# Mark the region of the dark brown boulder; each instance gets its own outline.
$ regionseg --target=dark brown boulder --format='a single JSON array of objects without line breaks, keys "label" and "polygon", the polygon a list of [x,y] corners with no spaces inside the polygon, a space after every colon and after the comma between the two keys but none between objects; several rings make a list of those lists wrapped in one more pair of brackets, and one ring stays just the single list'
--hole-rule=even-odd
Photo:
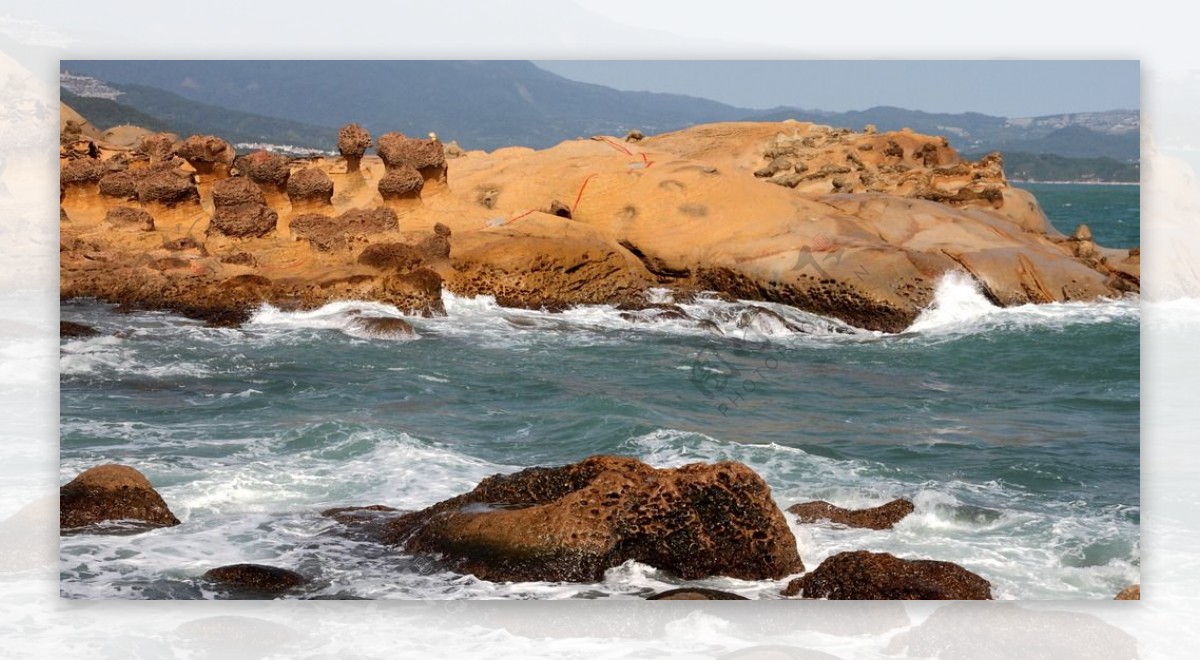
[{"label": "dark brown boulder", "polygon": [[289,177],[286,186],[287,195],[293,204],[301,203],[316,204],[331,204],[334,188],[333,182],[323,170],[315,167],[309,167],[294,173]]},{"label": "dark brown boulder", "polygon": [[419,199],[421,191],[424,185],[424,179],[417,169],[407,164],[402,164],[389,169],[386,175],[380,179],[378,186],[379,194],[386,200]]},{"label": "dark brown boulder", "polygon": [[405,164],[409,165],[419,171],[425,180],[445,180],[446,164],[444,145],[439,140],[409,138],[400,133],[392,132],[379,137],[377,152],[388,171]]},{"label": "dark brown boulder", "polygon": [[125,200],[135,200],[137,197],[136,184],[139,177],[139,172],[134,170],[123,170],[106,173],[98,182],[100,194],[105,196]]},{"label": "dark brown boulder", "polygon": [[449,259],[451,248],[448,235],[437,233],[435,228],[435,233],[421,240],[417,247],[428,261],[433,261]]},{"label": "dark brown boulder", "polygon": [[243,590],[270,593],[282,592],[305,584],[307,580],[299,573],[281,568],[256,564],[235,564],[211,569],[202,575],[206,579]]},{"label": "dark brown boulder", "polygon": [[403,271],[410,270],[419,266],[424,262],[423,252],[415,246],[402,243],[377,243],[368,246],[361,252],[357,260],[358,263],[383,270],[396,270]]},{"label": "dark brown boulder", "polygon": [[514,474],[488,477],[472,491],[391,522],[384,540],[404,547],[408,552],[441,555],[453,569],[491,580],[600,581],[606,569],[633,559],[693,580],[720,574],[747,580],[776,579],[803,570],[794,539],[765,482],[741,463],[694,464],[672,469],[656,469],[629,457],[596,456],[562,467],[527,469]]},{"label": "dark brown boulder", "polygon": [[172,526],[180,523],[145,477],[134,468],[116,464],[107,464],[85,470],[73,480],[60,488],[60,529],[72,529],[109,521],[133,521],[146,526]]},{"label": "dark brown boulder", "polygon": [[138,201],[144,204],[149,203],[158,203],[171,207],[190,202],[199,202],[200,197],[192,175],[182,170],[171,167],[164,167],[151,169],[138,175],[135,185]]},{"label": "dark brown boulder", "polygon": [[234,162],[234,167],[240,175],[247,177],[256,184],[265,188],[280,192],[285,192],[290,173],[290,160],[284,156],[263,151],[257,151],[247,155],[237,157]]},{"label": "dark brown boulder", "polygon": [[731,593],[712,589],[692,587],[684,587],[657,593],[646,598],[646,600],[701,600],[705,601],[716,600],[750,600],[746,597]]},{"label": "dark brown boulder", "polygon": [[355,319],[352,323],[353,329],[366,336],[378,339],[410,339],[416,337],[416,332],[408,322],[403,319],[391,317],[373,317],[363,316]]},{"label": "dark brown boulder", "polygon": [[89,326],[73,322],[60,320],[60,338],[85,338],[99,335],[99,332]]},{"label": "dark brown boulder", "polygon": [[233,205],[218,206],[205,233],[237,238],[256,238],[266,236],[275,232],[278,220],[278,214],[265,204],[250,202]]},{"label": "dark brown boulder", "polygon": [[212,191],[212,202],[217,208],[251,203],[262,205],[266,203],[265,197],[257,184],[247,177],[243,176],[238,176],[220,180],[214,184]]},{"label": "dark brown boulder", "polygon": [[188,138],[174,150],[175,155],[184,158],[199,174],[206,175],[210,174],[227,175],[236,155],[234,148],[227,141],[215,136],[199,136],[193,135]]},{"label": "dark brown boulder", "polygon": [[812,571],[801,577],[791,581],[783,592],[784,596],[800,596],[807,599],[852,600],[991,600],[990,582],[956,564],[941,561],[900,559],[891,554],[857,551],[839,553],[828,558]]},{"label": "dark brown boulder", "polygon": [[347,172],[359,172],[361,160],[367,149],[371,147],[372,139],[368,131],[355,123],[344,125],[340,130],[338,138],[338,150],[347,162]]},{"label": "dark brown boulder", "polygon": [[88,186],[96,184],[106,174],[106,170],[99,160],[92,158],[77,158],[62,164],[60,168],[60,186]]},{"label": "dark brown boulder", "polygon": [[155,230],[154,219],[150,213],[142,209],[127,207],[115,207],[107,210],[104,222],[117,229],[125,231],[151,231]]},{"label": "dark brown boulder", "polygon": [[[448,239],[452,234],[451,230],[446,224],[440,223],[436,223],[433,230],[435,235],[444,237]],[[1132,255],[1132,249],[1131,252]]]},{"label": "dark brown boulder", "polygon": [[841,508],[824,501],[816,501],[796,504],[788,508],[788,512],[796,515],[800,522],[809,523],[824,520],[851,527],[866,528],[878,530],[890,528],[913,511],[914,507],[910,501],[903,499],[897,499],[880,506],[868,509],[852,510]]}]

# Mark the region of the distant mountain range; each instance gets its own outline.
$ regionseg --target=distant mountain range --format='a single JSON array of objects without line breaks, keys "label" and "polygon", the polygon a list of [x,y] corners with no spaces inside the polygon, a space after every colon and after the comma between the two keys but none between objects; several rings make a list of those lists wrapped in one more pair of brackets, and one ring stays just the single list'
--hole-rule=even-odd
[{"label": "distant mountain range", "polygon": [[414,136],[433,132],[468,149],[491,149],[515,144],[542,149],[564,140],[599,134],[621,134],[635,128],[652,135],[700,123],[741,120],[776,121],[791,118],[859,129],[870,123],[883,131],[907,127],[921,133],[946,135],[960,152],[981,153],[996,150],[1033,156],[1052,155],[1069,159],[1106,159],[1100,170],[1135,179],[1140,149],[1139,112],[1122,110],[1013,119],[976,113],[942,114],[883,107],[840,113],[790,108],[753,110],[683,95],[624,91],[570,80],[521,61],[63,61],[61,81],[64,101],[101,128],[127,122],[184,134],[215,133],[233,142],[283,144],[322,150],[332,150],[339,126],[355,120],[377,136],[394,129]]}]

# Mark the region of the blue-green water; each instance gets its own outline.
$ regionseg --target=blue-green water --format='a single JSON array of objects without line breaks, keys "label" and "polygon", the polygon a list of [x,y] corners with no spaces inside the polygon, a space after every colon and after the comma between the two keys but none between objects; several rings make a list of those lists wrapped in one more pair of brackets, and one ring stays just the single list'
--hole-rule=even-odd
[{"label": "blue-green water", "polygon": [[[632,455],[659,467],[725,459],[742,460],[766,478],[780,507],[817,498],[859,508],[902,496],[915,500],[917,512],[887,532],[791,523],[806,566],[842,550],[867,549],[956,562],[988,578],[999,598],[1107,598],[1139,577],[1139,314],[1136,300],[995,309],[964,279],[951,277],[938,288],[938,305],[901,336],[863,332],[785,307],[767,305],[807,331],[799,334],[762,318],[740,329],[753,306],[710,300],[684,306],[693,317],[713,320],[720,335],[688,321],[632,322],[608,307],[580,308],[561,314],[502,309],[485,299],[447,298],[448,318],[413,320],[419,339],[388,342],[356,335],[354,313],[395,313],[369,303],[344,303],[301,314],[265,309],[242,330],[212,329],[165,314],[116,315],[105,304],[64,303],[62,318],[93,324],[109,336],[62,342],[62,480],[107,460],[131,464],[146,473],[184,524],[133,536],[64,536],[61,591],[70,597],[214,598],[197,577],[210,567],[248,561],[293,567],[316,580],[307,594],[377,598],[497,598],[635,597],[672,585],[673,577],[634,563],[612,570],[602,584],[492,583],[430,569],[399,552],[344,539],[318,511],[331,506],[384,503],[401,508],[422,507],[471,488],[486,475],[604,453]],[[1091,187],[1078,187],[1068,208],[1085,213],[1097,238],[1137,235],[1137,216]],[[784,582],[713,579],[703,584],[759,597],[774,597]],[[1074,225],[1046,207],[1059,229]]]},{"label": "blue-green water", "polygon": [[1016,185],[1034,194],[1053,225],[1062,233],[1070,234],[1078,224],[1087,224],[1092,231],[1096,242],[1102,246],[1112,248],[1128,248],[1140,246],[1140,185],[1067,184],[1023,183]]}]

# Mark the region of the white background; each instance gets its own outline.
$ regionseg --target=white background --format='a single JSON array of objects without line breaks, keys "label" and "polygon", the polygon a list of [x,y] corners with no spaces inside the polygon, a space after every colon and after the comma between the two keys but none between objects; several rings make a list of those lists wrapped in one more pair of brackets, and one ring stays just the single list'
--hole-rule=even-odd
[{"label": "white background", "polygon": [[[209,2],[42,3],[0,8],[0,81],[4,81],[0,141],[9,196],[0,201],[0,655],[7,658],[295,658],[493,657],[869,657],[1022,658],[1194,657],[1200,645],[1200,560],[1200,463],[1192,446],[1200,428],[1196,389],[1200,367],[1200,234],[1200,192],[1192,163],[1200,163],[1200,58],[1194,18],[1157,2],[1063,5],[1040,2],[970,3],[698,3],[606,0],[392,4]],[[1063,603],[812,603],[789,601],[738,603],[539,602],[535,603],[273,602],[65,602],[57,598],[57,288],[55,175],[58,58],[738,58],[1126,58],[1142,60],[1144,133],[1143,238],[1143,601]]]}]

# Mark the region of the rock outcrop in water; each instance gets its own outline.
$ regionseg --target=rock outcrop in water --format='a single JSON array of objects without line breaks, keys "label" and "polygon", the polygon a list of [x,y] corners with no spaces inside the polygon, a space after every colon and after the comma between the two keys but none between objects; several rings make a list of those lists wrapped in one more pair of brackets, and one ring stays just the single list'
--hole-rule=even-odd
[{"label": "rock outcrop in water", "polygon": [[836,506],[824,501],[818,501],[802,503],[788,507],[787,511],[797,516],[800,522],[807,523],[825,520],[850,527],[866,528],[878,530],[890,528],[913,511],[914,507],[910,501],[903,499],[897,499],[880,506],[868,509],[852,510]]},{"label": "rock outcrop in water", "polygon": [[287,569],[257,564],[235,564],[212,569],[204,573],[203,577],[208,580],[241,590],[264,593],[280,593],[304,584],[308,581],[300,574]]},{"label": "rock outcrop in water", "polygon": [[486,478],[472,491],[417,512],[404,515],[388,523],[381,539],[414,554],[440,556],[452,569],[494,581],[600,581],[606,570],[632,559],[689,579],[721,575],[747,580],[778,579],[803,570],[795,540],[762,478],[740,463],[694,464],[674,469],[656,469],[629,457],[597,456],[563,467],[537,468]]},{"label": "rock outcrop in water", "polygon": [[852,600],[991,600],[990,582],[955,564],[941,561],[900,559],[891,554],[859,551],[839,553],[828,558],[812,571],[790,582],[783,592],[783,596],[800,596],[807,599]]},{"label": "rock outcrop in water", "polygon": [[60,528],[64,530],[80,528],[107,522],[126,521],[149,527],[173,526],[181,524],[143,474],[131,467],[114,464],[107,464],[91,468],[81,473],[73,480],[60,488]]},{"label": "rock outcrop in water", "polygon": [[[169,136],[144,136],[138,149],[99,142],[98,158],[62,151],[62,296],[88,296],[235,320],[251,305],[305,306],[347,296],[389,302],[388,274],[358,261],[359,253],[375,243],[421,244],[438,224],[454,232],[454,253],[424,263],[455,295],[493,295],[501,305],[558,310],[577,304],[645,305],[647,289],[664,286],[682,295],[705,289],[744,299],[783,303],[872,330],[903,331],[932,300],[935,282],[948,271],[968,272],[988,299],[1001,306],[1119,296],[1140,288],[1140,253],[1102,248],[1088,235],[1065,236],[1050,226],[1031,194],[1008,185],[999,155],[965,162],[944,139],[909,132],[857,133],[803,122],[711,124],[630,142],[608,137],[570,141],[539,151],[519,147],[461,154],[448,161],[443,143],[388,132],[378,140],[378,156],[364,155],[371,136],[347,126],[339,137],[347,163],[357,157],[361,172],[342,172],[340,163],[256,153],[233,160],[232,147],[215,136],[194,136],[179,144]],[[207,210],[230,165],[262,188],[279,219],[277,232],[222,230],[222,216]],[[104,216],[117,206],[145,209],[155,220],[151,232],[104,232]],[[208,235],[205,254],[172,255],[176,268],[154,269],[162,247],[180,238]],[[396,222],[379,231],[360,231],[355,214],[382,208],[396,213]],[[265,212],[236,225],[267,227]],[[438,313],[439,303],[427,300],[421,313]],[[253,261],[227,261],[239,252],[253,255]]]}]

